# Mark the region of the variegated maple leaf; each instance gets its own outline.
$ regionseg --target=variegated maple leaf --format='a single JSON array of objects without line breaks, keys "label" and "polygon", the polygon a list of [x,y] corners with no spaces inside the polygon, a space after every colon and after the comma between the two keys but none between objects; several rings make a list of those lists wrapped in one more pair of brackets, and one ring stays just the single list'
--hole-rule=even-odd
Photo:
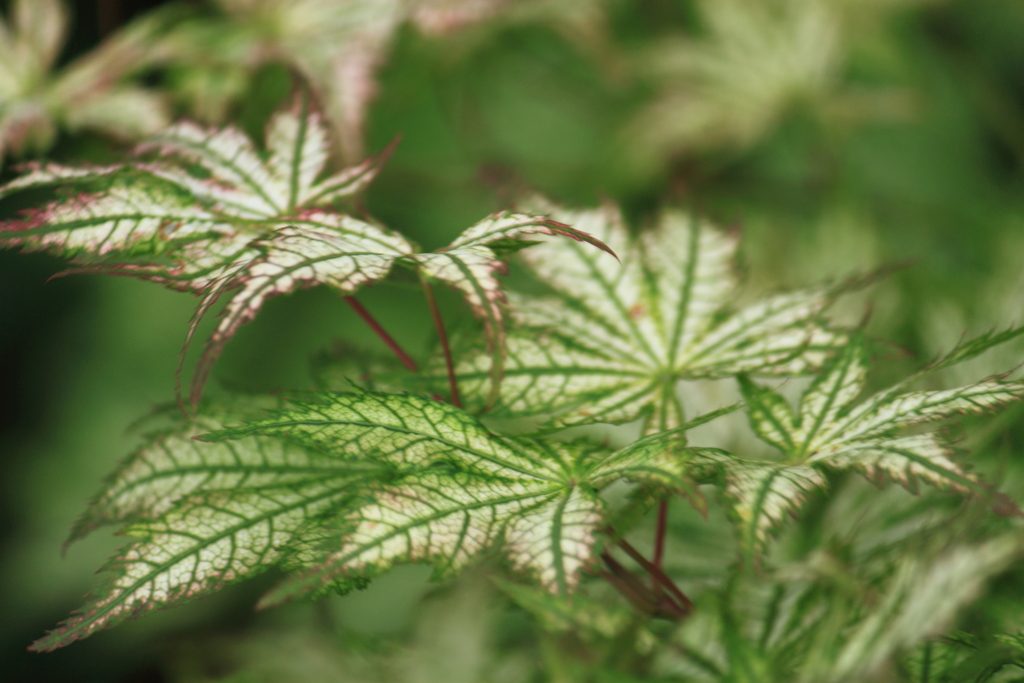
[{"label": "variegated maple leaf", "polygon": [[[661,670],[668,679],[712,683],[749,679],[752,671],[763,681],[866,681],[883,679],[904,651],[944,631],[959,612],[968,608],[985,585],[1021,560],[1024,549],[1020,532],[1010,531],[979,541],[951,541],[945,533],[939,552],[921,552],[919,533],[910,548],[905,547],[890,562],[860,561],[831,556],[822,548],[805,561],[788,565],[773,574],[747,572],[735,576],[721,588],[707,591],[693,618],[684,623],[673,637],[677,646],[664,652]],[[892,680],[937,681],[984,681],[987,677],[964,676],[962,668],[952,677],[940,677],[943,661],[931,661],[931,676]]]},{"label": "variegated maple leaf", "polygon": [[[745,547],[752,552],[763,550],[771,532],[800,507],[810,493],[826,489],[825,471],[855,470],[874,482],[892,480],[915,492],[919,481],[943,489],[992,501],[1006,511],[1019,512],[1015,504],[992,491],[954,459],[955,452],[947,438],[923,426],[961,414],[980,414],[1024,396],[1024,382],[995,377],[970,385],[942,391],[906,391],[907,385],[921,374],[858,402],[868,369],[868,353],[864,339],[855,335],[846,347],[833,358],[803,396],[795,411],[781,395],[744,377],[740,379],[751,425],[759,437],[783,453],[784,461],[755,461],[704,454],[700,462],[691,463],[702,476],[720,477],[724,494],[731,502]],[[990,347],[1024,332],[1022,328],[966,342],[926,371],[971,358]]]},{"label": "variegated maple leaf", "polygon": [[841,3],[813,0],[777,0],[767,3],[756,0],[700,0],[694,4],[702,19],[703,35],[667,37],[646,48],[635,62],[640,78],[646,78],[658,92],[642,109],[626,133],[632,153],[648,163],[663,163],[674,154],[715,149],[748,149],[773,132],[792,110],[803,109],[824,123],[846,127],[873,119],[898,119],[908,116],[915,106],[910,92],[893,87],[857,88],[844,79],[844,63],[858,37],[858,24],[882,21],[897,3],[875,3],[846,6]]},{"label": "variegated maple leaf", "polygon": [[[738,309],[732,307],[739,287],[732,265],[739,239],[681,212],[666,212],[654,230],[632,238],[616,209],[609,207],[589,211],[551,211],[551,215],[596,237],[621,256],[621,266],[608,256],[567,241],[547,243],[522,251],[522,260],[553,293],[547,296],[509,295],[515,325],[507,338],[504,380],[492,414],[498,416],[545,415],[557,426],[596,422],[624,423],[643,417],[649,430],[675,428],[685,420],[677,389],[680,380],[729,377],[744,372],[765,375],[803,374],[819,366],[844,337],[825,328],[821,313],[841,289],[836,287],[773,296]],[[482,407],[493,388],[491,357],[480,351],[463,351],[456,370],[461,390],[474,407]],[[437,363],[428,372],[440,377],[442,367]]]},{"label": "variegated maple leaf", "polygon": [[227,292],[231,296],[196,368],[191,391],[192,403],[197,402],[207,375],[228,340],[257,314],[267,298],[312,285],[327,285],[345,296],[386,276],[399,260],[461,290],[475,313],[483,318],[496,357],[501,346],[501,292],[495,276],[504,266],[490,245],[532,234],[565,235],[606,248],[586,234],[544,217],[502,212],[473,225],[451,245],[434,254],[419,254],[412,243],[383,226],[336,212],[333,205],[363,189],[379,171],[381,157],[321,178],[329,155],[328,132],[319,113],[297,101],[271,118],[267,130],[265,155],[238,128],[208,129],[186,122],[175,125],[139,149],[159,155],[153,160],[103,167],[39,166],[0,189],[0,196],[17,190],[57,184],[93,189],[28,213],[24,218],[0,224],[0,245],[46,250],[75,257],[81,265],[72,272],[102,272],[139,277],[202,296],[186,337],[186,348],[204,314]]},{"label": "variegated maple leaf", "polygon": [[51,650],[147,612],[180,604],[264,571],[280,561],[281,551],[299,528],[318,519],[351,494],[357,482],[378,475],[382,468],[374,463],[321,453],[281,440],[257,436],[229,442],[207,443],[193,437],[250,412],[220,412],[197,418],[178,429],[154,436],[116,471],[73,528],[69,542],[102,525],[127,524],[120,533],[139,539],[115,555],[104,567],[107,577],[91,594],[87,605],[31,647],[37,651]]},{"label": "variegated maple leaf", "polygon": [[492,435],[469,413],[432,399],[410,395],[323,392],[320,403],[297,403],[293,408],[274,412],[272,417],[203,437],[217,440],[257,434],[282,437],[339,457],[364,457],[390,465],[396,472],[391,478],[368,485],[366,498],[346,511],[331,528],[318,526],[295,545],[288,567],[299,572],[263,598],[263,606],[328,591],[335,581],[373,577],[399,562],[432,561],[438,578],[456,573],[486,552],[501,551],[513,568],[534,578],[549,592],[566,595],[577,587],[580,571],[592,561],[607,508],[596,492],[619,479],[648,483],[673,492],[693,492],[686,471],[686,451],[672,454],[628,447],[615,453],[586,441],[567,443]]},{"label": "variegated maple leaf", "polygon": [[565,594],[577,587],[580,571],[592,559],[606,512],[598,491],[619,479],[646,482],[676,492],[691,490],[684,457],[628,448],[614,453],[600,446],[495,436],[463,410],[428,398],[356,391],[347,393],[321,392],[317,402],[297,402],[265,419],[214,432],[196,441],[195,435],[227,419],[227,414],[198,418],[180,429],[154,437],[118,470],[72,530],[72,540],[102,524],[128,523],[121,533],[139,538],[105,565],[109,574],[83,609],[32,646],[37,650],[51,650],[127,619],[197,597],[281,563],[297,573],[264,598],[263,604],[352,587],[400,562],[432,561],[438,576],[453,575],[488,551],[502,550],[515,569],[531,576],[550,592]]}]

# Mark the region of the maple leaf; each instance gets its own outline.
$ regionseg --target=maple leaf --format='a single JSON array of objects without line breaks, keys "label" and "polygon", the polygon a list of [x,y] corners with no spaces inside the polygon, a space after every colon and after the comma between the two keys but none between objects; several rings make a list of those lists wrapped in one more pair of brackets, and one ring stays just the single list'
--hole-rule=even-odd
[{"label": "maple leaf", "polygon": [[7,21],[0,17],[0,163],[6,154],[21,155],[47,151],[55,139],[59,128],[96,130],[122,139],[138,138],[162,128],[167,122],[166,104],[156,92],[124,82],[124,77],[145,67],[149,62],[146,45],[167,21],[164,14],[158,13],[129,25],[90,52],[55,73],[51,73],[64,45],[69,21],[67,9],[62,0],[14,0],[10,5]]},{"label": "maple leaf", "polygon": [[266,597],[263,603],[356,586],[398,562],[431,560],[439,576],[454,574],[488,550],[502,548],[514,567],[535,577],[547,591],[563,594],[576,588],[581,570],[592,558],[606,510],[596,492],[619,479],[657,484],[673,491],[691,490],[684,458],[626,448],[615,453],[594,444],[549,442],[493,435],[465,411],[425,397],[358,392],[318,392],[318,402],[297,402],[265,419],[210,433],[197,441],[193,435],[240,413],[218,413],[188,422],[184,427],[153,438],[121,466],[73,528],[71,541],[101,524],[128,523],[121,533],[139,538],[103,567],[109,574],[82,610],[32,646],[47,651],[143,613],[188,601],[278,564],[300,572]]},{"label": "maple leaf", "polygon": [[288,566],[299,572],[263,598],[263,606],[328,591],[337,579],[370,578],[399,562],[431,561],[438,577],[453,575],[487,551],[500,550],[516,570],[530,575],[549,592],[566,595],[577,587],[580,571],[591,562],[607,510],[596,492],[619,479],[653,484],[674,492],[692,492],[683,455],[627,448],[615,453],[586,441],[567,443],[492,435],[467,412],[423,396],[363,393],[321,393],[321,403],[298,403],[267,418],[203,437],[218,440],[256,434],[279,436],[339,457],[360,455],[390,465],[396,472],[391,478],[368,484],[365,500],[349,509],[331,528],[321,526],[296,544]]},{"label": "maple leaf", "polygon": [[[773,296],[735,311],[731,309],[739,285],[732,271],[738,239],[679,211],[666,213],[653,231],[631,239],[618,210],[607,208],[577,212],[549,210],[552,217],[594,236],[621,257],[621,267],[611,258],[568,241],[550,242],[524,250],[520,258],[553,293],[549,296],[510,295],[511,314],[516,324],[507,339],[504,379],[491,411],[494,416],[545,415],[559,426],[595,422],[623,423],[643,417],[648,429],[672,429],[683,423],[683,410],[676,392],[679,380],[729,377],[743,371],[763,375],[804,374],[821,364],[844,336],[826,329],[820,314],[841,289],[836,287]],[[493,360],[488,354],[470,349],[462,352],[456,370],[460,387],[472,406],[482,408],[493,389]],[[426,370],[429,376],[440,377],[442,367],[437,363]]]},{"label": "maple leaf", "polygon": [[[373,159],[319,179],[328,158],[328,134],[319,114],[298,101],[274,115],[267,125],[267,152],[265,160],[247,137],[234,127],[211,131],[187,122],[175,125],[140,148],[161,155],[154,161],[103,167],[71,168],[52,164],[39,166],[1,189],[1,193],[58,183],[109,184],[108,188],[54,203],[0,227],[0,243],[88,258],[105,258],[74,269],[79,272],[102,272],[139,277],[203,295],[186,340],[186,347],[201,319],[224,292],[236,289],[197,366],[191,393],[194,404],[209,371],[223,347],[241,325],[255,317],[266,298],[315,284],[326,284],[346,294],[385,276],[396,259],[413,251],[411,243],[379,226],[325,208],[360,191],[376,174],[381,159]],[[127,256],[137,262],[111,262],[109,258]]]},{"label": "maple leaf", "polygon": [[[996,377],[950,390],[905,392],[908,383],[920,377],[920,373],[890,389],[856,402],[863,389],[868,368],[866,343],[861,336],[854,336],[846,347],[834,357],[803,395],[796,411],[776,392],[741,376],[741,385],[752,427],[759,437],[783,453],[784,461],[754,461],[734,457],[702,456],[702,462],[690,462],[696,473],[705,464],[708,470],[698,476],[722,479],[724,495],[731,501],[746,550],[762,551],[772,530],[799,509],[809,494],[826,489],[825,471],[855,470],[877,483],[890,478],[914,493],[920,481],[941,489],[991,500],[994,494],[979,479],[956,462],[950,441],[935,431],[922,431],[924,425],[960,414],[980,414],[1024,396],[1024,383]],[[1023,333],[1024,327],[967,341],[924,372],[972,358],[990,347]],[[1017,512],[1017,506],[1003,496],[995,496],[996,505]]]},{"label": "maple leaf", "polygon": [[386,154],[321,178],[328,158],[328,134],[321,115],[298,100],[273,116],[267,126],[265,158],[238,128],[206,129],[189,122],[178,123],[139,148],[159,155],[155,160],[99,167],[38,166],[0,189],[0,194],[56,184],[106,188],[55,202],[20,219],[0,224],[0,244],[51,251],[79,258],[83,265],[70,272],[99,272],[143,278],[202,296],[186,336],[186,349],[203,317],[225,293],[232,292],[194,372],[190,397],[196,403],[209,373],[224,346],[242,325],[254,318],[267,298],[312,285],[327,285],[345,296],[385,277],[397,261],[421,269],[425,275],[453,285],[463,293],[475,314],[483,316],[494,355],[500,357],[503,299],[495,276],[504,266],[492,246],[533,234],[564,235],[606,248],[585,233],[543,217],[504,212],[485,218],[436,254],[418,254],[411,242],[377,224],[339,213],[331,206],[363,189],[375,177]]},{"label": "maple leaf", "polygon": [[36,651],[51,650],[143,613],[180,604],[266,570],[279,561],[281,549],[298,529],[326,512],[350,494],[356,481],[379,474],[381,467],[320,453],[282,441],[258,436],[225,443],[205,443],[192,437],[220,424],[227,414],[213,418],[204,416],[176,430],[153,437],[118,470],[74,526],[70,541],[100,525],[128,522],[120,533],[139,539],[122,550],[103,567],[108,577],[92,592],[85,607],[31,646]]}]

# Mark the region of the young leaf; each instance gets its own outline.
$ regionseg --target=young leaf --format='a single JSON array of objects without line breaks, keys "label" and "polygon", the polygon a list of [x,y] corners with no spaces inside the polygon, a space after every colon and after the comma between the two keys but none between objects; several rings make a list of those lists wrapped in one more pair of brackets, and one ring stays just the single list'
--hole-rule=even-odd
[{"label": "young leaf", "polygon": [[661,454],[625,452],[609,456],[607,450],[586,442],[562,443],[491,435],[480,423],[459,408],[418,396],[359,393],[321,393],[321,403],[298,403],[291,409],[275,412],[272,417],[214,433],[205,438],[220,440],[259,434],[284,437],[342,458],[360,454],[396,469],[395,477],[368,485],[367,498],[348,511],[332,535],[317,529],[307,542],[298,544],[290,563],[301,572],[272,591],[260,604],[267,605],[327,591],[337,579],[370,578],[398,562],[431,561],[439,577],[455,573],[486,551],[500,549],[514,567],[533,576],[550,593],[567,594],[577,586],[580,571],[592,560],[606,508],[594,491],[622,478],[684,490],[689,488],[684,459]]},{"label": "young leaf", "polygon": [[133,456],[115,475],[72,530],[72,540],[101,524],[130,521],[121,533],[138,538],[103,567],[109,574],[91,595],[86,606],[31,647],[38,651],[48,651],[149,611],[177,605],[263,571],[279,562],[282,550],[298,530],[352,495],[360,481],[380,475],[380,465],[312,452],[301,447],[258,436],[229,443],[209,443],[193,440],[190,435],[212,424],[203,419],[178,431],[159,436]]},{"label": "young leaf", "polygon": [[[554,290],[551,296],[515,296],[510,299],[517,328],[508,337],[504,379],[494,415],[552,415],[554,424],[565,425],[595,422],[627,422],[643,416],[649,429],[671,429],[684,421],[676,389],[679,379],[724,378],[744,371],[764,375],[802,374],[821,364],[844,336],[825,329],[820,314],[837,294],[837,287],[775,296],[733,312],[731,308],[738,284],[732,268],[737,239],[680,212],[665,213],[656,229],[637,239],[631,238],[616,209],[608,208],[577,213],[557,211],[551,215],[599,239],[622,258],[621,267],[611,257],[571,241],[550,242],[523,251],[521,257],[539,279]],[[480,351],[464,353],[456,371],[463,394],[478,407],[492,390],[493,361]]]}]

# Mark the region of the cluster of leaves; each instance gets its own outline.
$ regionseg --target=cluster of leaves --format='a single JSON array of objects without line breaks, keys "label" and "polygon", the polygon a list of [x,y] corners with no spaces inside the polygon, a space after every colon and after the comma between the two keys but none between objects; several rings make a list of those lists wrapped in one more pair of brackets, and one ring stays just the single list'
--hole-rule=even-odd
[{"label": "cluster of leaves", "polygon": [[341,212],[336,205],[365,187],[378,172],[380,158],[320,178],[329,153],[328,133],[319,114],[297,102],[272,118],[268,125],[265,157],[238,128],[205,129],[188,122],[175,125],[141,146],[139,162],[95,167],[39,166],[0,189],[0,196],[19,190],[57,185],[68,195],[3,226],[0,236],[2,244],[50,251],[76,258],[78,272],[102,272],[139,277],[202,297],[188,332],[186,348],[204,314],[228,291],[233,293],[199,363],[192,386],[191,399],[196,404],[211,365],[240,326],[253,318],[267,298],[303,287],[325,285],[345,295],[382,279],[396,262],[419,269],[424,276],[456,286],[485,323],[494,350],[500,348],[502,298],[495,276],[503,267],[492,247],[531,234],[558,234],[594,243],[589,235],[542,216],[505,212],[487,218],[468,229],[449,246],[434,253],[420,253],[410,241],[380,225]]},{"label": "cluster of leaves", "polygon": [[[532,198],[527,213],[505,212],[485,218],[439,252],[421,253],[406,239],[373,221],[344,213],[342,204],[373,180],[383,157],[327,174],[328,136],[319,113],[299,98],[272,117],[262,151],[235,128],[209,129],[182,122],[142,144],[134,161],[101,167],[41,165],[3,187],[0,194],[59,184],[64,196],[0,227],[0,243],[70,256],[77,271],[131,275],[197,294],[201,302],[187,337],[222,295],[231,291],[193,382],[193,406],[212,361],[239,326],[256,316],[265,298],[320,283],[348,296],[401,264],[417,270],[422,280],[446,282],[460,292],[483,323],[483,341],[464,343],[454,364],[447,347],[407,383],[421,393],[386,393],[353,388],[299,397],[261,417],[254,398],[205,408],[156,436],[124,463],[75,526],[71,541],[101,525],[124,524],[123,533],[138,539],[115,556],[86,607],[33,646],[49,650],[148,611],[178,604],[279,565],[289,575],[260,602],[261,606],[352,590],[400,562],[428,562],[442,579],[492,556],[519,580],[505,590],[556,632],[589,620],[605,639],[619,630],[623,620],[579,592],[585,575],[599,575],[648,615],[684,619],[694,606],[663,571],[620,538],[652,502],[679,494],[706,510],[701,483],[717,486],[733,520],[747,566],[760,564],[774,530],[812,494],[826,490],[829,472],[854,471],[915,490],[920,482],[982,500],[1009,515],[1019,510],[956,461],[949,440],[928,426],[953,415],[987,412],[1024,394],[1024,383],[998,376],[951,390],[911,391],[924,372],[865,399],[869,350],[863,334],[830,326],[823,311],[854,282],[777,295],[737,307],[736,237],[681,212],[666,212],[653,228],[633,237],[615,207],[573,212]],[[684,380],[738,379],[754,433],[783,454],[777,461],[686,445],[686,431],[738,408],[711,410],[687,423],[679,393]],[[802,676],[845,676],[868,669],[926,635],[895,639],[868,617],[828,662],[799,647]],[[787,662],[806,635],[832,618],[802,606],[783,628],[775,606],[759,648],[776,647]],[[565,441],[552,434],[562,427],[639,421],[642,437],[617,450],[588,440]],[[892,579],[892,614],[913,613],[904,594],[944,580],[942,566],[914,565]],[[965,342],[923,372],[959,364],[1024,332],[1020,327]],[[504,295],[496,276],[505,269],[502,254],[519,253],[540,293]],[[752,379],[815,375],[795,410],[781,395]],[[995,573],[1019,553],[1015,531],[977,551]],[[502,436],[473,416],[482,412],[490,417],[530,418],[537,427],[533,435]],[[652,591],[608,553],[617,541],[656,581]],[[634,493],[624,508],[601,494],[618,481],[631,482]],[[740,647],[726,611],[718,611],[727,648]],[[436,398],[449,379],[454,406]],[[542,243],[520,241],[536,235],[569,237]],[[687,646],[692,655],[710,663],[715,656]],[[846,612],[834,628],[849,629]]]}]

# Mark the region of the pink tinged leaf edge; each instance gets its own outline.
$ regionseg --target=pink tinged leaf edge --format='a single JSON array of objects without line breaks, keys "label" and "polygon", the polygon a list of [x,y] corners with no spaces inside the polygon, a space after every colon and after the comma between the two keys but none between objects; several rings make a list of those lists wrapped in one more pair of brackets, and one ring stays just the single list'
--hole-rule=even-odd
[{"label": "pink tinged leaf edge", "polygon": [[[193,408],[198,405],[204,387],[211,371],[227,343],[241,326],[253,320],[265,301],[271,297],[301,289],[313,287],[324,283],[315,277],[288,277],[289,283],[287,287],[281,288],[275,285],[276,279],[272,276],[253,276],[251,270],[262,264],[269,264],[271,245],[265,238],[262,242],[261,255],[247,262],[236,262],[206,290],[200,303],[192,317],[181,353],[177,375],[176,389],[180,405],[183,403],[180,379],[188,349],[200,322],[224,292],[239,289],[243,290],[234,295],[222,312],[219,324],[207,341],[202,355],[196,365],[190,386],[189,403]],[[363,275],[341,285],[335,284],[334,288],[344,295],[350,295],[367,285],[372,284],[378,279]],[[233,306],[238,298],[246,296],[246,284],[262,277],[267,283],[242,302],[242,307]],[[401,254],[380,253],[381,257],[391,257],[380,277],[384,276]],[[345,255],[338,253],[339,258]]]},{"label": "pink tinged leaf edge", "polygon": [[621,260],[615,252],[606,244],[602,241],[583,231],[577,230],[568,225],[552,219],[544,219],[543,224],[551,230],[550,234],[566,236],[580,242],[584,242],[592,245],[612,256],[621,264]]},{"label": "pink tinged leaf edge", "polygon": [[170,597],[164,604],[135,604],[129,613],[114,614],[111,619],[93,619],[96,615],[103,611],[111,599],[116,597],[116,589],[114,584],[121,572],[121,566],[128,562],[127,554],[136,547],[135,543],[122,549],[105,563],[97,573],[109,573],[107,578],[87,594],[84,599],[87,607],[75,611],[64,621],[28,646],[28,650],[34,652],[51,652],[122,622],[136,620],[154,611],[168,609],[212,593],[237,580],[231,577],[212,582],[202,588]]}]

